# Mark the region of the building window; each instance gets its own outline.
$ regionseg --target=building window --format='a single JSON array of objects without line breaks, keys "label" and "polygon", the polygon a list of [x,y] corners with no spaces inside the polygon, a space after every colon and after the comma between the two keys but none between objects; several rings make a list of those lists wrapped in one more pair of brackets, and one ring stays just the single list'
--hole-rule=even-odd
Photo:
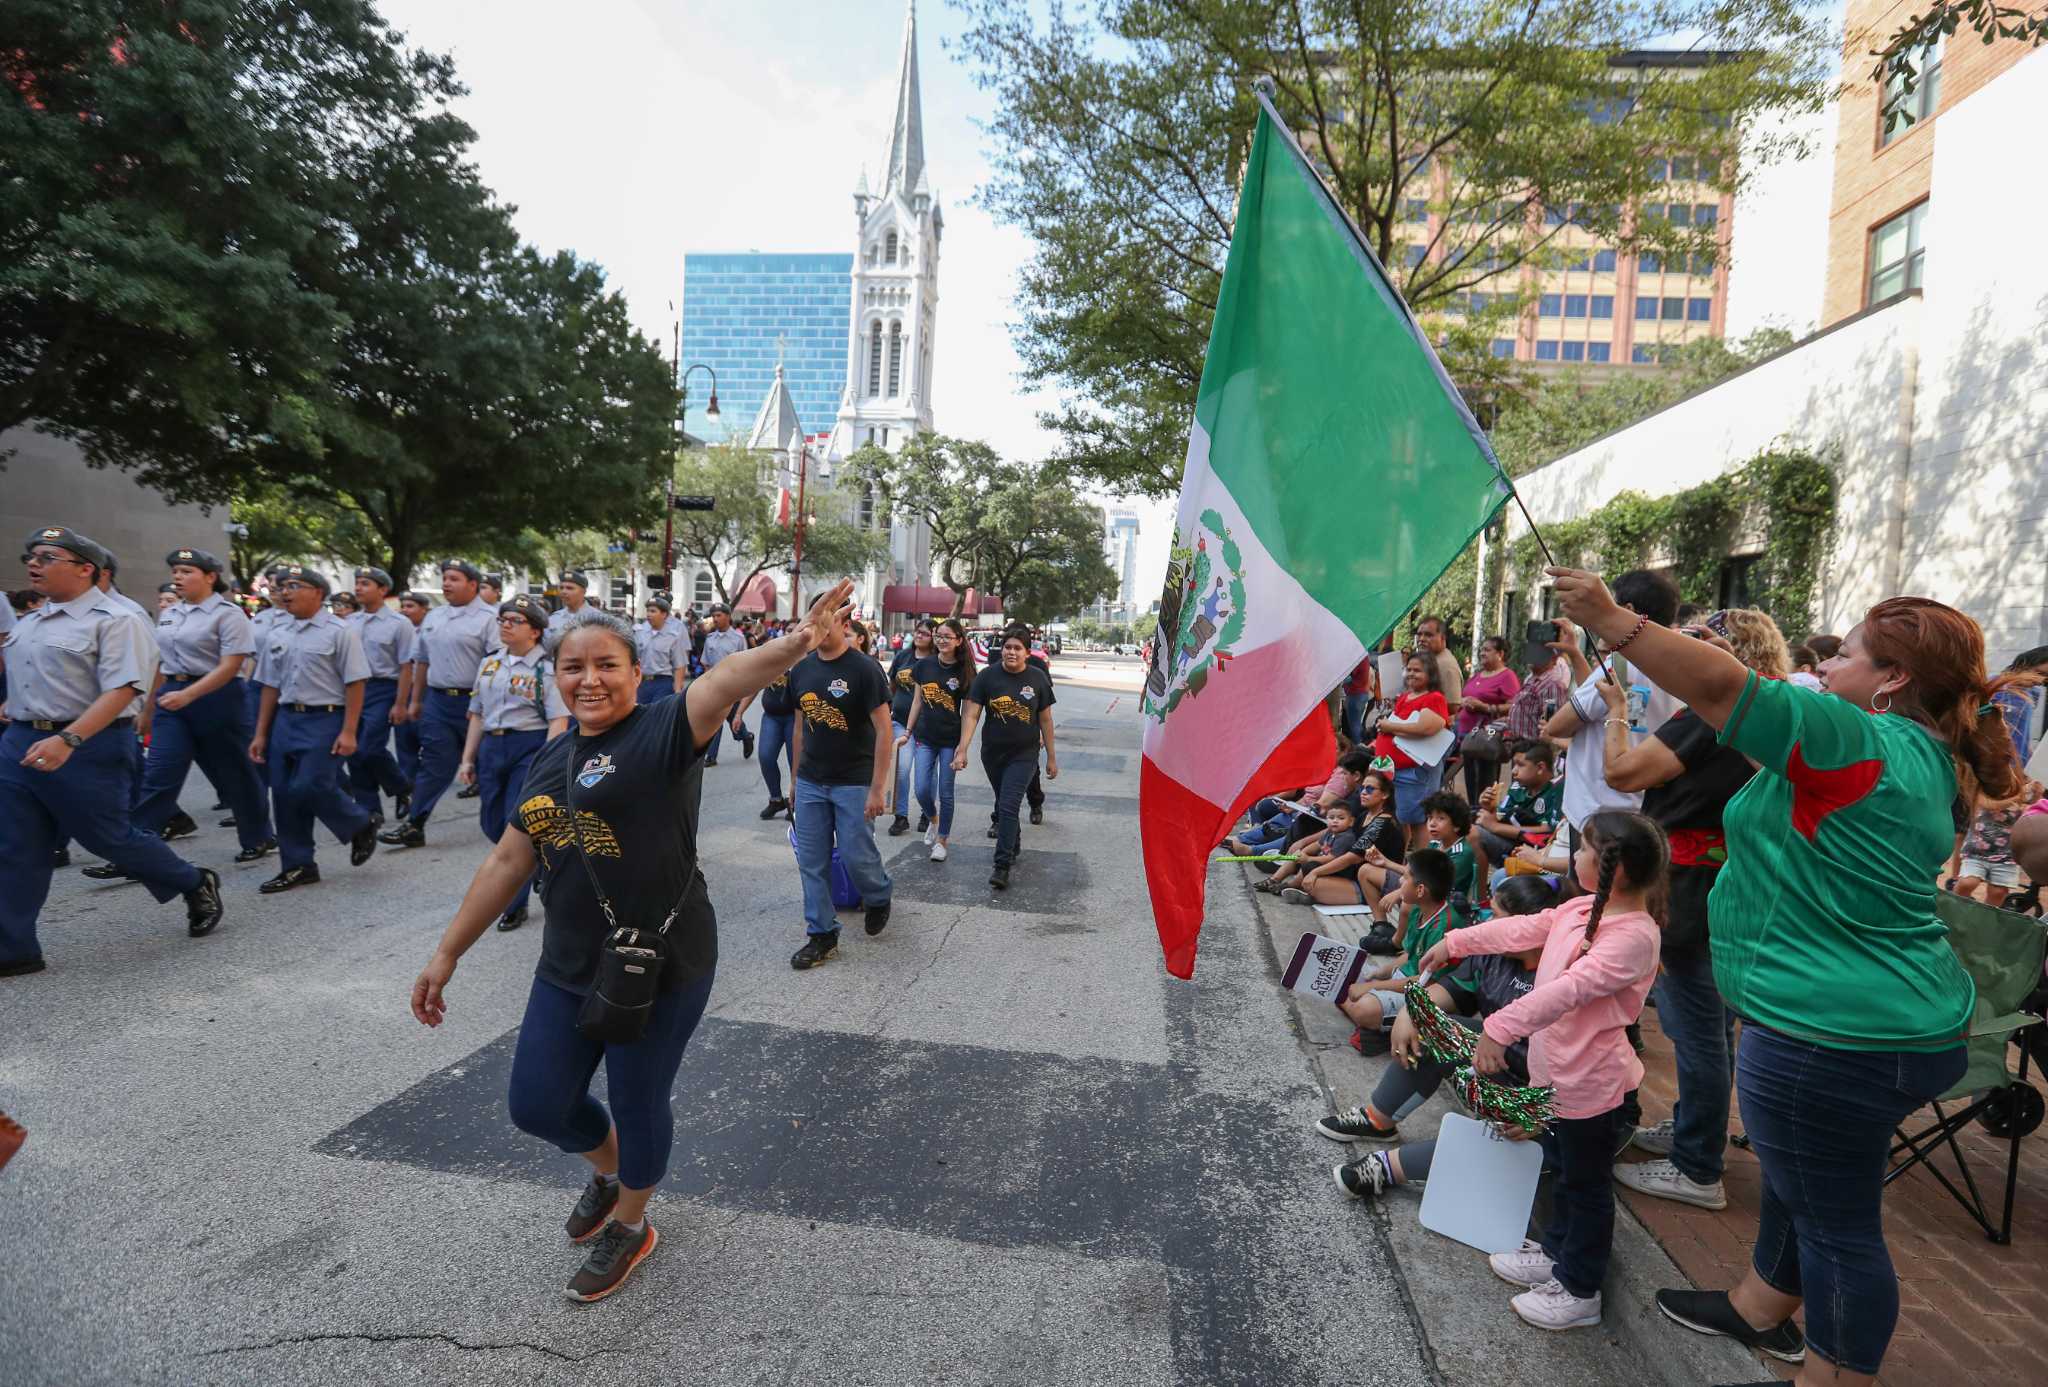
[{"label": "building window", "polygon": [[1566,271],[1579,272],[1590,270],[1590,255],[1582,255],[1565,265]]},{"label": "building window", "polygon": [[1661,309],[1660,318],[1664,321],[1682,321],[1685,314],[1686,300],[1681,297],[1664,297],[1661,302]]},{"label": "building window", "polygon": [[888,394],[892,399],[901,395],[901,371],[903,354],[902,327],[901,321],[890,324],[888,355]]},{"label": "building window", "polygon": [[1536,342],[1535,347],[1535,359],[1542,361],[1554,361],[1559,359],[1560,342],[1547,340]]},{"label": "building window", "polygon": [[1695,175],[1693,158],[1684,156],[1679,156],[1671,159],[1669,166],[1669,173],[1671,181],[1692,181]]},{"label": "building window", "polygon": [[1493,296],[1480,292],[1474,292],[1469,295],[1469,311],[1474,314],[1485,312]]},{"label": "building window", "polygon": [[1562,296],[1555,294],[1547,294],[1539,296],[1539,317],[1560,317],[1562,306]]},{"label": "building window", "polygon": [[1696,253],[1688,260],[1688,272],[1694,276],[1711,277],[1715,270],[1716,259],[1713,253]]},{"label": "building window", "polygon": [[692,592],[692,602],[701,607],[708,606],[716,600],[713,576],[708,570],[700,570],[693,579]]},{"label": "building window", "polygon": [[1650,162],[1648,172],[1650,182],[1665,182],[1669,177],[1669,163],[1661,158]]},{"label": "building window", "polygon": [[1427,217],[1427,207],[1426,200],[1421,198],[1411,198],[1405,200],[1403,209],[1404,215],[1404,220],[1415,222],[1425,221]]},{"label": "building window", "polygon": [[1693,322],[1711,322],[1712,298],[1694,297],[1687,300],[1686,319]]},{"label": "building window", "polygon": [[1868,255],[1869,275],[1865,307],[1908,290],[1921,287],[1924,264],[1924,233],[1928,202],[1924,201],[1885,222],[1870,233]]},{"label": "building window", "polygon": [[1725,559],[1720,568],[1717,587],[1717,606],[1724,610],[1734,608],[1746,608],[1752,605],[1751,572],[1761,556],[1749,555]]},{"label": "building window", "polygon": [[[1917,75],[1912,92],[1903,94],[1904,78],[1895,78],[1886,85],[1879,107],[1879,148],[1884,147],[1936,114],[1939,102],[1941,70],[1941,45],[1938,39],[1913,56],[1913,65]],[[1897,118],[1886,126],[1887,111],[1897,113]]]},{"label": "building window", "polygon": [[1515,356],[1516,342],[1512,339],[1493,339],[1491,343],[1492,356],[1501,359],[1511,359]]},{"label": "building window", "polygon": [[1667,206],[1665,218],[1673,225],[1684,226],[1690,223],[1691,208],[1688,204],[1674,203]]},{"label": "building window", "polygon": [[892,230],[886,237],[884,262],[892,265],[897,263],[899,241],[897,232]]},{"label": "building window", "polygon": [[1614,298],[1610,295],[1595,295],[1590,297],[1590,317],[1596,319],[1611,319],[1613,315]]},{"label": "building window", "polygon": [[1587,344],[1587,359],[1592,362],[1603,363],[1611,362],[1611,344],[1607,342],[1592,342]]},{"label": "building window", "polygon": [[1588,296],[1581,294],[1564,296],[1564,311],[1563,316],[1567,318],[1583,318],[1587,316]]},{"label": "building window", "polygon": [[872,325],[870,334],[867,394],[871,397],[879,397],[881,393],[883,349],[883,327],[878,319]]},{"label": "building window", "polygon": [[1584,361],[1586,352],[1586,344],[1582,341],[1566,341],[1561,344],[1561,358],[1565,361]]},{"label": "building window", "polygon": [[875,514],[875,498],[873,486],[869,484],[864,484],[859,506],[859,524],[861,528],[873,528]]},{"label": "building window", "polygon": [[1422,265],[1426,255],[1426,247],[1419,244],[1408,244],[1403,246],[1403,263],[1406,268],[1413,269]]},{"label": "building window", "polygon": [[1638,256],[1638,272],[1642,274],[1649,274],[1660,273],[1662,269],[1662,263],[1659,255],[1652,253],[1645,253]]},{"label": "building window", "polygon": [[1612,249],[1601,249],[1594,255],[1593,268],[1596,273],[1612,273],[1616,271],[1617,265],[1617,252]]},{"label": "building window", "polygon": [[1692,225],[1697,228],[1707,228],[1715,226],[1718,220],[1718,204],[1695,204],[1692,210]]},{"label": "building window", "polygon": [[1640,320],[1655,320],[1657,317],[1659,300],[1652,296],[1638,296],[1635,302],[1635,319]]}]

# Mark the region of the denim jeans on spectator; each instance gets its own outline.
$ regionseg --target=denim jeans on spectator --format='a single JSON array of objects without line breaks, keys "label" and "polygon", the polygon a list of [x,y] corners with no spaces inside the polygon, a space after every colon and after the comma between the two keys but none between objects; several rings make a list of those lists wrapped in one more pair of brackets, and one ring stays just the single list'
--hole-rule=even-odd
[{"label": "denim jeans on spectator", "polygon": [[1346,735],[1355,743],[1360,740],[1363,716],[1373,700],[1370,692],[1346,694],[1343,713]]},{"label": "denim jeans on spectator", "polygon": [[807,934],[837,933],[838,924],[830,888],[830,861],[835,845],[865,906],[876,907],[890,902],[893,884],[882,863],[871,824],[865,817],[868,785],[820,785],[798,777],[795,782],[794,812],[797,855],[802,883]]},{"label": "denim jeans on spectator", "polygon": [[1734,1018],[1715,985],[1710,955],[1703,951],[1689,950],[1664,954],[1660,974],[1652,989],[1659,1023],[1674,1048],[1679,1096],[1673,1112],[1674,1134],[1670,1159],[1686,1176],[1700,1183],[1712,1183],[1722,1178],[1734,1071]]},{"label": "denim jeans on spectator", "polygon": [[915,791],[921,812],[935,821],[939,838],[949,838],[954,813],[956,773],[951,766],[956,747],[935,747],[919,741],[913,742]]},{"label": "denim jeans on spectator", "polygon": [[[913,793],[913,768],[914,752],[912,742],[906,741],[895,749],[895,780],[892,809],[897,817],[907,817]],[[900,738],[907,736],[907,730],[901,722],[892,722],[893,737]]]},{"label": "denim jeans on spectator", "polygon": [[1555,1264],[1554,1276],[1571,1295],[1586,1299],[1601,1290],[1611,1258],[1615,1203],[1612,1173],[1619,1108],[1595,1116],[1581,1119],[1554,1118],[1541,1139],[1547,1159],[1556,1169],[1550,1218],[1538,1239]]},{"label": "denim jeans on spectator", "polygon": [[782,800],[781,761],[793,753],[794,714],[764,714],[761,719],[758,754],[761,774],[771,800]]},{"label": "denim jeans on spectator", "polygon": [[1766,1284],[1782,1293],[1804,1298],[1807,1346],[1830,1363],[1854,1373],[1877,1374],[1898,1318],[1898,1281],[1882,1232],[1882,1183],[1895,1130],[1908,1115],[1958,1082],[1967,1068],[1967,1052],[1961,1045],[1938,1051],[1850,1051],[1815,1045],[1746,1020],[1738,1046],[1738,1091],[1742,1118],[1764,1178],[1753,1267]]}]

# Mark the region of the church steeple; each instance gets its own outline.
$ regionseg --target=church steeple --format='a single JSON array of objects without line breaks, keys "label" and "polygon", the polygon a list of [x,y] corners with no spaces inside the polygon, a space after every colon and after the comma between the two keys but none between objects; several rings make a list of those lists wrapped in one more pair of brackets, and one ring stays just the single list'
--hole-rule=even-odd
[{"label": "church steeple", "polygon": [[881,196],[899,193],[907,197],[918,189],[924,178],[924,152],[916,39],[915,0],[909,0],[907,7],[895,112],[888,155],[882,180]]}]

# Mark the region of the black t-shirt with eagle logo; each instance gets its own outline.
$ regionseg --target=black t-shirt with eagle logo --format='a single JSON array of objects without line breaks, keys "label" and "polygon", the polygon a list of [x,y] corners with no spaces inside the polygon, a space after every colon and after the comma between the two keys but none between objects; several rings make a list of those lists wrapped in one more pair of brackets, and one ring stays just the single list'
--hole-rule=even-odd
[{"label": "black t-shirt with eagle logo", "polygon": [[674,697],[639,707],[604,733],[592,736],[573,731],[548,742],[533,758],[514,821],[528,835],[546,867],[542,891],[545,921],[537,975],[576,994],[588,993],[608,926],[578,855],[576,824],[580,820],[585,852],[620,925],[656,930],[680,898],[684,904],[668,934],[669,962],[663,977],[663,990],[675,990],[709,972],[718,958],[715,917],[703,875],[697,866],[697,835],[702,775],[701,751],[691,733],[685,697]]},{"label": "black t-shirt with eagle logo", "polygon": [[905,645],[895,653],[888,670],[888,676],[891,693],[891,719],[899,726],[907,721],[915,689],[913,668],[920,662],[912,644],[906,640]]},{"label": "black t-shirt with eagle logo", "polygon": [[958,746],[961,729],[960,701],[965,697],[974,677],[974,667],[964,656],[952,664],[944,664],[936,654],[918,660],[911,676],[922,694],[922,705],[913,734],[916,741],[934,747],[951,749]]},{"label": "black t-shirt with eagle logo", "polygon": [[1035,754],[1041,742],[1040,713],[1056,702],[1050,677],[1041,667],[1028,662],[1023,672],[1013,675],[994,662],[977,674],[966,697],[981,705],[983,756],[1000,760],[1020,755]]},{"label": "black t-shirt with eagle logo", "polygon": [[794,712],[794,700],[789,687],[788,676],[786,672],[763,689],[760,698],[760,707],[763,714],[770,716],[783,716]]},{"label": "black t-shirt with eagle logo", "polygon": [[889,683],[879,663],[850,645],[839,657],[828,660],[812,651],[789,672],[789,685],[801,723],[803,757],[797,768],[797,777],[819,785],[869,785],[872,780],[875,750],[874,709],[890,705]]}]

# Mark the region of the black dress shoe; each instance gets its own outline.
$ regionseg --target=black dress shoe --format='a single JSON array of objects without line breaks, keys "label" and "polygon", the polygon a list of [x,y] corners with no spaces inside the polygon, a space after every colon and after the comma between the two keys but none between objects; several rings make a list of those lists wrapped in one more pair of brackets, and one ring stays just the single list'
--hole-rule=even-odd
[{"label": "black dress shoe", "polygon": [[745,739],[743,743],[743,759],[749,759],[753,757],[755,750],[755,738],[750,736]]},{"label": "black dress shoe", "polygon": [[864,928],[867,935],[872,936],[878,935],[888,925],[892,908],[891,903],[886,902],[879,905],[867,906],[864,912]]},{"label": "black dress shoe", "polygon": [[72,865],[72,859],[68,847],[61,847],[53,851],[52,858],[52,868],[65,868]]},{"label": "black dress shoe", "polygon": [[102,863],[82,869],[82,875],[88,879],[99,881],[108,881],[129,879],[129,872],[111,863]]},{"label": "black dress shoe", "polygon": [[405,847],[419,847],[425,845],[424,826],[421,821],[405,820],[396,828],[377,834],[378,841],[389,845]]},{"label": "black dress shoe", "polygon": [[412,797],[410,791],[397,797],[394,804],[394,817],[399,820],[404,820],[410,818],[411,801]]},{"label": "black dress shoe", "polygon": [[276,876],[260,885],[259,892],[266,894],[277,894],[303,885],[317,883],[321,879],[317,864],[305,864],[284,869]]},{"label": "black dress shoe", "polygon": [[496,923],[496,930],[503,932],[509,932],[517,929],[528,920],[528,907],[521,906],[505,912]]},{"label": "black dress shoe", "polygon": [[1029,822],[1034,825],[1043,824],[1043,805],[1032,805],[1029,810]]},{"label": "black dress shoe", "polygon": [[989,885],[998,890],[1008,889],[1010,869],[1007,865],[999,865],[994,867],[989,878]]},{"label": "black dress shoe", "polygon": [[464,786],[457,791],[456,798],[465,800],[477,798],[480,794],[480,786],[473,783]]},{"label": "black dress shoe", "polygon": [[218,812],[231,808],[226,802],[218,802],[211,807],[211,812]]},{"label": "black dress shoe", "polygon": [[350,865],[358,867],[365,864],[375,853],[378,841],[377,822],[373,817],[350,841]]},{"label": "black dress shoe", "polygon": [[181,811],[172,816],[159,832],[162,840],[171,841],[195,835],[198,831],[198,824],[187,814]]},{"label": "black dress shoe", "polygon": [[231,815],[220,820],[218,826],[225,828],[232,828],[237,827],[237,820],[235,816]]},{"label": "black dress shoe", "polygon": [[241,849],[233,859],[238,864],[244,864],[260,860],[276,850],[277,846],[276,840],[271,838],[254,847]]},{"label": "black dress shoe", "polygon": [[373,809],[370,814],[371,829],[380,831],[385,827],[386,819],[380,809]]},{"label": "black dress shoe", "polygon": [[782,815],[789,807],[787,801],[780,799],[771,799],[758,817],[764,821],[771,820]]},{"label": "black dress shoe", "polygon": [[221,896],[218,874],[210,869],[201,868],[201,884],[183,896],[188,908],[188,933],[193,937],[201,937],[210,933],[217,927],[224,915],[224,903]]},{"label": "black dress shoe", "polygon": [[998,838],[998,827],[996,823],[991,823],[987,831],[987,837],[992,840]]},{"label": "black dress shoe", "polygon": [[34,958],[4,963],[0,963],[0,977],[24,976],[44,971],[46,964],[43,958],[39,956]]},{"label": "black dress shoe", "polygon": [[888,830],[889,836],[901,836],[909,832],[910,828],[909,818],[903,815],[895,815]]},{"label": "black dress shoe", "polygon": [[930,826],[931,820],[929,815],[920,813],[916,826],[916,832],[923,834]]}]

